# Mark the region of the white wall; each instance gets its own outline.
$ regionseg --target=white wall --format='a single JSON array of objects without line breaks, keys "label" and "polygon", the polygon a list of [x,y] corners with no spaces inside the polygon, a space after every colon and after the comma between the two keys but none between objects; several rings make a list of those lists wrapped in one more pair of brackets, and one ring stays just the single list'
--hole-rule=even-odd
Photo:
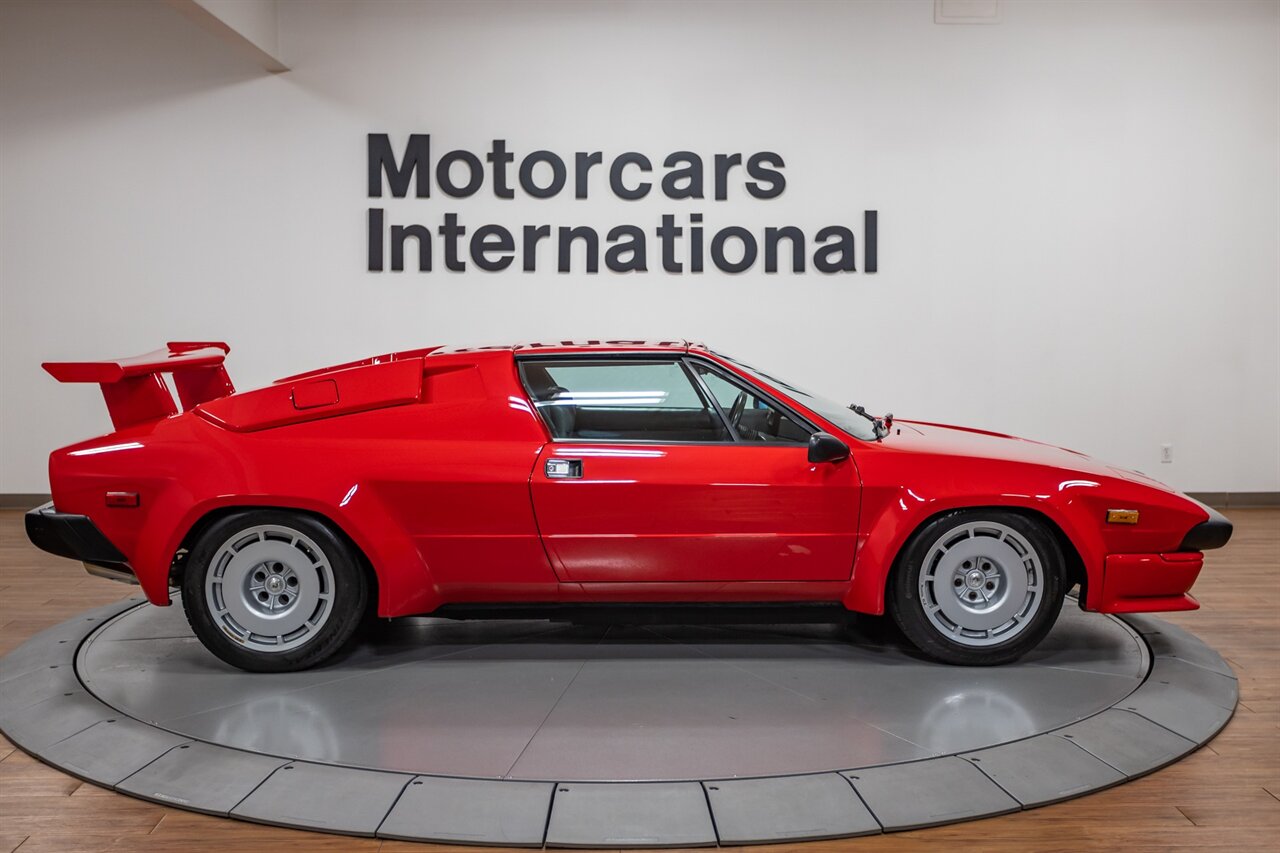
[{"label": "white wall", "polygon": [[254,47],[272,56],[276,55],[279,49],[278,4],[273,0],[193,0],[194,3],[234,30]]},{"label": "white wall", "polygon": [[[0,492],[44,491],[46,452],[108,427],[96,388],[58,386],[37,367],[41,360],[134,354],[171,339],[228,339],[232,375],[242,388],[327,363],[417,344],[592,336],[692,336],[879,412],[1007,430],[1093,453],[1191,490],[1280,490],[1280,5],[1273,2],[1006,2],[1000,26],[935,26],[932,1],[873,3],[294,3],[280,3],[280,47],[291,72],[271,77],[162,3],[0,3]],[[480,149],[501,136],[516,150],[698,152],[776,150],[786,158],[787,192],[772,202],[620,202],[598,188],[591,199],[387,201],[395,221],[435,223],[449,209],[471,222],[656,226],[661,213],[702,209],[709,225],[860,224],[863,208],[880,210],[880,272],[876,275],[558,275],[548,262],[538,274],[371,274],[364,271],[365,133],[431,132],[435,149]],[[1160,444],[1174,444],[1174,464],[1159,464]]]}]

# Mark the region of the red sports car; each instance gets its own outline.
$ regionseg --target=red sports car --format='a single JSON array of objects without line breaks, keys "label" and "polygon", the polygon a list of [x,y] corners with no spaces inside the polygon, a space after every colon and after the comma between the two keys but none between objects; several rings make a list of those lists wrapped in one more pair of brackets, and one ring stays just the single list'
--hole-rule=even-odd
[{"label": "red sports car", "polygon": [[433,347],[388,354],[288,377],[259,390],[235,393],[222,362],[229,348],[223,343],[172,343],[153,354],[116,361],[44,364],[55,379],[100,384],[116,432],[53,452],[49,463],[53,502],[27,513],[28,537],[46,551],[84,561],[90,573],[139,583],[152,604],[167,605],[176,586],[195,633],[216,656],[248,671],[286,671],[317,665],[342,648],[366,613],[464,618],[845,620],[849,612],[890,615],[919,650],[949,664],[995,664],[1014,660],[1046,636],[1074,584],[1083,609],[1110,613],[1195,609],[1189,590],[1202,567],[1202,550],[1224,546],[1233,527],[1215,511],[1146,477],[1057,447],[987,431],[876,416],[817,396],[705,347],[685,342],[587,341],[460,349]]}]

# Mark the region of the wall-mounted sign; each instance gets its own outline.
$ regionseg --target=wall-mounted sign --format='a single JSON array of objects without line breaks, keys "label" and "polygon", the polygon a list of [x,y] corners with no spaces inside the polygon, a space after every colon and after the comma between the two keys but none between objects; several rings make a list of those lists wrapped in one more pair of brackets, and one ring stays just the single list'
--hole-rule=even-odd
[{"label": "wall-mounted sign", "polygon": [[[646,272],[659,266],[668,274],[701,273],[710,268],[734,274],[760,267],[769,274],[784,270],[802,274],[810,268],[821,273],[877,272],[878,211],[863,211],[860,261],[854,229],[842,224],[827,225],[811,235],[795,225],[769,226],[758,232],[736,225],[715,226],[704,222],[704,213],[666,214],[648,227],[631,224],[616,225],[603,234],[592,226],[543,223],[515,225],[466,223],[458,212],[443,212],[436,225],[388,223],[384,207],[368,208],[368,271],[416,269],[422,273],[441,268],[461,273],[470,267],[491,273],[516,266],[529,273],[545,267],[554,253],[556,271],[598,273],[602,264],[612,272]],[[658,161],[634,150],[606,158],[603,152],[578,152],[566,157],[544,149],[517,156],[503,140],[494,140],[483,157],[465,149],[452,150],[433,161],[429,134],[411,134],[398,157],[388,134],[368,134],[367,196],[430,199],[433,192],[453,199],[470,198],[488,187],[498,199],[547,199],[571,194],[574,199],[588,199],[592,169],[607,173],[610,195],[627,202],[658,194],[674,201],[774,200],[785,190],[784,159],[776,152],[713,154],[707,159],[692,151],[674,151]],[[584,258],[582,269],[573,269],[574,257]]]}]

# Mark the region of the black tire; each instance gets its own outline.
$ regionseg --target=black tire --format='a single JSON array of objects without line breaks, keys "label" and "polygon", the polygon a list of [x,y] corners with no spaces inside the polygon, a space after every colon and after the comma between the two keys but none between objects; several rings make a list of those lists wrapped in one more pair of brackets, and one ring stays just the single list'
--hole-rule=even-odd
[{"label": "black tire", "polygon": [[[963,665],[997,665],[1015,661],[1038,644],[1052,628],[1060,612],[1065,591],[1065,562],[1056,538],[1043,523],[1022,514],[994,509],[954,511],[933,519],[914,534],[902,551],[889,582],[889,603],[892,616],[907,638],[925,655],[945,663]],[[984,626],[1010,613],[1011,622]]]},{"label": "black tire", "polygon": [[[250,672],[288,672],[311,668],[333,657],[351,638],[365,614],[369,585],[354,547],[327,524],[309,515],[281,510],[247,510],[218,519],[201,536],[189,554],[182,580],[182,603],[190,626],[206,648],[225,662]],[[275,624],[291,629],[277,638],[265,629]]]}]

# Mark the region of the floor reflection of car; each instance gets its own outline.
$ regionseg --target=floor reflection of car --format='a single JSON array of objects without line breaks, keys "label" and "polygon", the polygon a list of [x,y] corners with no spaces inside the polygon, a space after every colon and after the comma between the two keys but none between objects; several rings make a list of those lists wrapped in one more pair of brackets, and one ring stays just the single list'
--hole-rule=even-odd
[{"label": "floor reflection of car", "polygon": [[[157,353],[119,361],[45,364],[58,380],[100,384],[116,431],[54,452],[49,463],[53,502],[27,514],[28,536],[45,550],[84,561],[91,573],[139,583],[152,604],[167,605],[174,584],[199,639],[219,657],[246,670],[283,671],[318,665],[342,648],[365,615],[488,618],[840,621],[851,612],[889,615],[920,651],[957,665],[1011,662],[1037,644],[1054,623],[1067,590],[1079,584],[1081,608],[1105,613],[1189,609],[1204,550],[1225,545],[1232,526],[1218,513],[1138,473],[1115,468],[1075,452],[987,431],[875,416],[858,406],[835,403],[703,346],[684,342],[595,341],[452,349],[437,347],[393,353],[289,377],[261,389],[236,394],[223,364],[226,344],[174,343]],[[182,412],[161,375],[171,373]]]}]

